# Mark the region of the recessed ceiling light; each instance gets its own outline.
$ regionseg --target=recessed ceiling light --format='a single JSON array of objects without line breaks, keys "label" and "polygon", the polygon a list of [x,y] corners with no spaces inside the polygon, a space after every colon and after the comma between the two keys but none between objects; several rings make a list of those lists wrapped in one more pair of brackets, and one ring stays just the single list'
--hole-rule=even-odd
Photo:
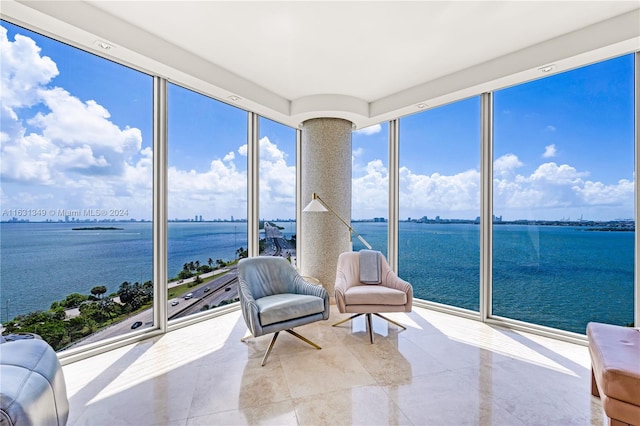
[{"label": "recessed ceiling light", "polygon": [[101,48],[105,50],[109,50],[112,49],[113,46],[110,44],[106,42],[102,41],[97,41],[96,44]]},{"label": "recessed ceiling light", "polygon": [[552,65],[545,66],[538,69],[542,72],[545,73],[546,73],[550,72],[555,69],[555,65],[552,64]]},{"label": "recessed ceiling light", "polygon": [[420,103],[416,105],[418,106],[417,107],[421,109],[425,108],[428,105],[425,103]]},{"label": "recessed ceiling light", "polygon": [[228,97],[228,99],[234,102],[236,102],[242,99],[238,96],[236,95],[232,95]]}]

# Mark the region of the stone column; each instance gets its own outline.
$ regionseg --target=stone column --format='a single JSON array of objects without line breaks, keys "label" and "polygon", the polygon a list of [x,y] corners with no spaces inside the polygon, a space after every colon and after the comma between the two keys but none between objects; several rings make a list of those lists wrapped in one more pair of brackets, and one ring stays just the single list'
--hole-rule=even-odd
[{"label": "stone column", "polygon": [[[344,119],[330,118],[315,118],[302,123],[301,166],[302,178],[302,197],[301,204],[303,208],[311,201],[313,192],[317,193],[341,218],[350,224],[351,214],[352,162],[352,123]],[[303,212],[299,252],[301,274],[319,279],[333,301],[337,261],[339,254],[351,249],[349,232],[347,227],[330,212]]]}]

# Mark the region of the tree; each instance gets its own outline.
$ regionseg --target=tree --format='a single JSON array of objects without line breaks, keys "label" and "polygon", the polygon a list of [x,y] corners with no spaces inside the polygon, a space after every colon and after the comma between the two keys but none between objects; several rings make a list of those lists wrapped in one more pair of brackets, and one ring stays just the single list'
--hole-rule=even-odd
[{"label": "tree", "polygon": [[212,266],[214,262],[212,258],[208,258],[207,264],[208,262],[209,267],[213,267]]},{"label": "tree", "polygon": [[193,276],[193,274],[189,271],[187,269],[183,269],[178,275],[178,279],[182,279],[181,280],[189,278]]},{"label": "tree", "polygon": [[240,248],[236,250],[237,257],[241,259],[243,258],[247,258],[248,256],[248,250],[246,250],[242,247],[240,247]]},{"label": "tree", "polygon": [[67,295],[65,299],[64,300],[60,302],[60,305],[66,308],[73,308],[77,307],[83,302],[89,298],[89,296],[87,295],[83,295],[79,293],[73,293],[68,295]]},{"label": "tree", "polygon": [[96,286],[91,289],[91,294],[95,296],[100,299],[101,299],[103,295],[107,292],[107,290],[106,286],[102,285],[100,286]]}]

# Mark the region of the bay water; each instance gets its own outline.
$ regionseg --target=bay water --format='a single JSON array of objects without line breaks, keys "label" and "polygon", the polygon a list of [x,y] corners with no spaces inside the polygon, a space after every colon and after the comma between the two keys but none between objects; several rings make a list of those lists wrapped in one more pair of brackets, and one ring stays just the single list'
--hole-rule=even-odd
[{"label": "bay water", "polygon": [[[494,227],[493,260],[493,314],[580,333],[584,333],[587,322],[598,321],[627,326],[633,320],[634,232],[592,232],[582,227],[552,226],[500,225]],[[93,286],[104,285],[111,294],[125,281],[142,283],[152,279],[152,224],[148,222],[117,222],[104,224],[70,223],[0,223],[0,322],[31,311],[48,309],[52,302],[74,292],[88,294]],[[399,227],[399,275],[413,285],[415,297],[477,311],[479,307],[480,269],[480,237],[478,224],[400,222]],[[170,222],[168,226],[168,276],[177,276],[185,263],[235,259],[237,248],[247,248],[247,224],[243,222]],[[353,226],[374,248],[386,254],[388,224],[381,222],[354,222]],[[289,239],[295,232],[295,222],[282,222],[283,235]],[[72,230],[73,227],[112,226],[118,230]],[[354,250],[363,249],[355,239]]]}]

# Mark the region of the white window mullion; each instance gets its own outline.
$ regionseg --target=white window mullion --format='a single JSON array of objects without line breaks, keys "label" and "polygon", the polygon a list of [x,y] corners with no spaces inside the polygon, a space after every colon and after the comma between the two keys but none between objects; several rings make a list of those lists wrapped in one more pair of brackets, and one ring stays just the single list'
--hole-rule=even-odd
[{"label": "white window mullion", "polygon": [[159,77],[154,77],[153,117],[153,258],[154,304],[153,308],[154,316],[154,325],[163,332],[167,331],[168,265],[168,226],[167,222],[168,216],[168,145],[167,80]]},{"label": "white window mullion", "polygon": [[492,315],[492,247],[493,213],[493,160],[493,93],[482,93],[481,98],[481,202],[480,259],[480,301],[479,305],[480,317],[483,322]]}]

